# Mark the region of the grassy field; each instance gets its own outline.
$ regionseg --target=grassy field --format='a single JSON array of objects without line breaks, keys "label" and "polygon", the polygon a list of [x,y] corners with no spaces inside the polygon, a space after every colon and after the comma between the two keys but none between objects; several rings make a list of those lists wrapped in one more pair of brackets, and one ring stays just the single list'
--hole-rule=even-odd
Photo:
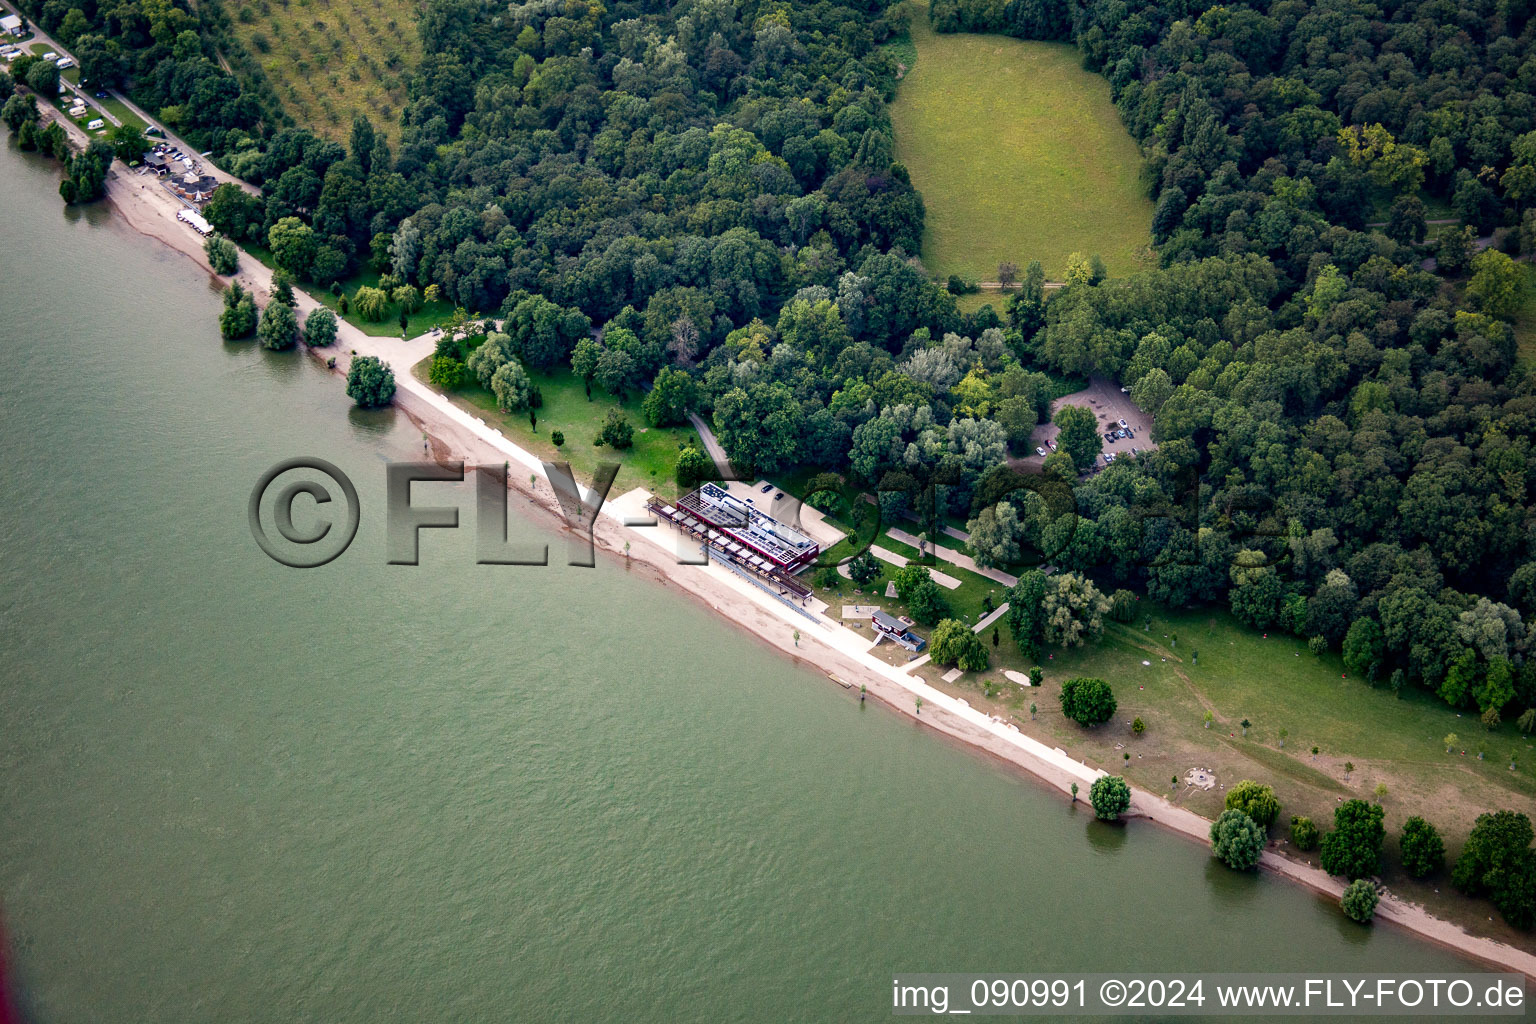
[{"label": "grassy field", "polygon": [[407,79],[418,58],[415,5],[399,0],[256,0],[231,5],[234,32],[269,78],[282,105],[297,122],[339,142],[347,137],[355,113],[368,114],[376,128],[395,140],[400,110],[407,100]]},{"label": "grassy field", "polygon": [[1069,252],[1100,253],[1111,275],[1123,275],[1151,264],[1149,228],[1152,208],[1139,183],[1140,152],[1122,126],[1104,79],[1083,70],[1072,46],[968,34],[938,35],[927,24],[926,6],[912,6],[911,33],[917,63],[902,80],[891,113],[896,131],[896,154],[923,195],[927,213],[923,258],[930,271],[942,278],[952,274],[983,281],[995,280],[998,263],[1040,260],[1050,280],[1060,280]]},{"label": "grassy field", "polygon": [[[1479,812],[1501,809],[1529,809],[1536,800],[1536,745],[1507,722],[1488,733],[1473,715],[1459,714],[1422,690],[1405,690],[1401,699],[1345,675],[1337,655],[1313,656],[1298,637],[1255,634],[1221,611],[1168,612],[1144,601],[1134,624],[1109,624],[1102,644],[1072,651],[1048,647],[1038,663],[1046,670],[1042,688],[1021,688],[1005,681],[1001,669],[1030,669],[1005,629],[992,658],[990,669],[945,684],[941,667],[929,665],[917,670],[929,683],[1016,723],[1021,730],[1153,792],[1177,793],[1177,801],[1210,818],[1220,813],[1226,787],[1248,777],[1272,785],[1284,806],[1273,836],[1282,839],[1291,814],[1303,814],[1328,829],[1337,803],[1351,797],[1373,799],[1377,784],[1385,784],[1389,867],[1384,877],[1396,890],[1442,915],[1519,944],[1531,937],[1487,921],[1487,904],[1455,896],[1443,877],[1416,884],[1394,868],[1395,836],[1408,816],[1423,815],[1439,827],[1454,858]],[[1082,674],[1108,679],[1120,705],[1112,723],[1086,730],[1061,716],[1057,697],[1062,681]],[[1183,784],[1184,773],[1193,766],[1212,770],[1219,784],[1209,792]],[[1138,738],[1128,728],[1135,717],[1142,717],[1147,731]],[[1447,754],[1442,738],[1453,732],[1459,737],[1454,752]],[[1509,771],[1511,752],[1517,755],[1517,770]]]},{"label": "grassy field", "polygon": [[[503,432],[510,440],[544,459],[568,461],[578,481],[590,484],[600,463],[618,462],[621,466],[609,493],[612,498],[639,486],[665,497],[676,497],[675,475],[676,457],[683,443],[703,448],[692,427],[647,428],[638,395],[621,404],[599,391],[588,401],[582,381],[567,367],[548,374],[530,370],[529,376],[542,392],[544,404],[537,412],[538,426],[534,431],[526,413],[505,414],[497,408],[494,397],[476,384],[465,385],[447,394],[453,402]],[[610,408],[620,407],[634,428],[634,444],[625,451],[592,444]],[[430,358],[412,368],[413,375],[426,382]],[[552,431],[562,431],[565,443],[557,448],[551,440]]]}]

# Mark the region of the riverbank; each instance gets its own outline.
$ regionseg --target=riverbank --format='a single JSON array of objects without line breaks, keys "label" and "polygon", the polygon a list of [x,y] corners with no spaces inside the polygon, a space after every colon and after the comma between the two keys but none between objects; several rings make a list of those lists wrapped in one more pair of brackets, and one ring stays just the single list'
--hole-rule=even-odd
[{"label": "riverbank", "polygon": [[[973,748],[1010,762],[1066,794],[1076,782],[1083,794],[1099,771],[996,722],[910,675],[867,654],[868,639],[836,623],[810,620],[720,566],[678,565],[675,540],[665,528],[626,526],[621,517],[641,514],[643,491],[612,497],[594,529],[594,545],[659,584],[687,594],[791,658],[860,687],[889,707]],[[512,487],[561,526],[565,523],[538,460],[443,398],[411,374],[411,366],[432,351],[432,339],[374,338],[342,322],[336,347],[311,353],[322,360],[335,355],[337,373],[344,373],[351,353],[377,356],[393,366],[397,382],[397,406],[434,438],[437,458],[461,458],[471,464],[516,462],[539,481],[528,487],[521,472],[510,473]],[[117,167],[108,182],[108,198],[130,226],[187,256],[211,275],[202,251],[202,239],[174,217],[178,203],[155,182]],[[1463,954],[1536,978],[1536,956],[1471,934],[1388,896],[1378,910],[1378,917]],[[1132,812],[1205,846],[1209,821],[1144,791],[1133,793]],[[1266,852],[1263,867],[1337,900],[1343,884],[1315,869]],[[271,290],[271,273],[247,255],[236,278],[262,297]],[[318,304],[300,291],[299,307],[306,312]]]}]

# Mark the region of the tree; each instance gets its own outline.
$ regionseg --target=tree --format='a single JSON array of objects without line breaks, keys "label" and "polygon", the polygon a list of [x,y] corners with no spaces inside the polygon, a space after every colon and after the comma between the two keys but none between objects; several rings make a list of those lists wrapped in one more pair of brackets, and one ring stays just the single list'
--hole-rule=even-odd
[{"label": "tree", "polygon": [[617,450],[622,450],[631,447],[633,443],[633,427],[618,409],[610,409],[600,429],[599,438],[607,445]]},{"label": "tree", "polygon": [[1059,699],[1064,715],[1081,725],[1087,727],[1095,726],[1112,718],[1118,706],[1109,684],[1102,679],[1090,677],[1078,677],[1063,682],[1059,695]]},{"label": "tree", "polygon": [[451,390],[461,385],[468,375],[468,370],[463,362],[447,354],[440,354],[433,357],[428,370],[428,381],[435,387],[445,390]]},{"label": "tree", "polygon": [[1008,628],[1021,652],[1028,659],[1038,658],[1044,633],[1043,601],[1047,585],[1047,576],[1039,570],[1028,570],[1019,577],[1018,582],[1008,590],[1009,610],[1007,614]]},{"label": "tree", "polygon": [[509,359],[496,370],[492,377],[490,389],[496,399],[498,408],[505,412],[510,412],[528,409],[533,391],[533,385],[525,370],[515,359]]},{"label": "tree", "polygon": [[1042,633],[1044,641],[1066,647],[1080,646],[1098,640],[1102,634],[1104,617],[1110,609],[1110,601],[1081,573],[1058,573],[1049,577],[1044,597],[1041,603]]},{"label": "tree", "polygon": [[274,300],[263,310],[257,332],[261,344],[267,349],[282,350],[290,348],[298,341],[298,322],[292,306]]},{"label": "tree", "polygon": [[1405,869],[1411,877],[1422,878],[1440,869],[1444,863],[1444,844],[1435,827],[1422,817],[1414,816],[1405,821],[1400,840],[1401,859]]},{"label": "tree", "polygon": [[392,369],[373,356],[353,357],[348,373],[346,393],[362,408],[377,408],[389,403],[397,389]]},{"label": "tree", "polygon": [[572,353],[571,362],[573,370],[587,385],[589,399],[590,397],[590,386],[596,374],[598,362],[604,349],[593,339],[588,337],[577,341]]},{"label": "tree", "polygon": [[881,576],[883,571],[880,561],[867,550],[851,559],[847,566],[850,578],[861,587],[866,586]]},{"label": "tree", "polygon": [[1088,285],[1093,283],[1094,269],[1090,259],[1081,252],[1074,252],[1069,254],[1066,260],[1065,281],[1067,285],[1083,284]]},{"label": "tree", "polygon": [[308,314],[304,322],[303,333],[304,344],[312,348],[328,347],[335,342],[338,329],[338,324],[336,314],[326,307],[317,307]]},{"label": "tree", "polygon": [[235,340],[249,337],[255,332],[258,322],[258,313],[252,296],[236,282],[232,282],[223,294],[224,304],[219,320],[221,335],[228,340]]},{"label": "tree", "polygon": [[916,622],[928,626],[932,626],[950,614],[951,609],[948,601],[939,585],[930,579],[925,579],[914,587],[907,601],[909,613]]},{"label": "tree", "polygon": [[272,253],[273,261],[281,268],[301,279],[307,279],[311,270],[318,244],[313,229],[296,216],[282,217],[268,230],[268,245]]},{"label": "tree", "polygon": [[1133,719],[1132,728],[1133,734],[1139,737],[1145,732],[1146,728],[1144,721],[1139,715]]},{"label": "tree", "polygon": [[664,366],[658,371],[651,390],[642,402],[642,411],[648,424],[653,427],[669,426],[686,422],[688,412],[697,402],[697,385],[691,376],[685,372]]},{"label": "tree", "polygon": [[699,482],[710,479],[714,468],[712,460],[698,447],[688,444],[679,451],[675,469],[676,479],[679,487],[687,489],[695,487]]},{"label": "tree", "polygon": [[1103,446],[1103,438],[1099,432],[1097,418],[1089,408],[1072,405],[1064,405],[1055,413],[1054,420],[1059,429],[1057,439],[1060,449],[1068,453],[1078,471],[1083,472],[1092,467]]},{"label": "tree", "polygon": [[381,289],[368,286],[361,286],[354,295],[352,301],[352,307],[363,320],[376,323],[384,321],[388,315],[389,301],[387,294]]},{"label": "tree", "polygon": [[1459,230],[1452,229],[1440,238],[1436,254],[1437,267],[1442,273],[1452,276],[1458,275],[1467,269],[1476,250],[1476,232],[1470,227],[1465,227]]},{"label": "tree", "polygon": [[1320,862],[1325,871],[1352,879],[1373,875],[1379,871],[1381,850],[1385,834],[1383,823],[1384,811],[1382,806],[1358,799],[1350,799],[1335,809],[1334,830],[1324,836],[1321,843]]},{"label": "tree", "polygon": [[1292,816],[1290,824],[1290,835],[1291,841],[1299,850],[1308,851],[1315,849],[1318,844],[1320,836],[1319,831],[1310,818],[1303,816]]},{"label": "tree", "polygon": [[1394,201],[1389,211],[1385,233],[1391,238],[1403,244],[1417,244],[1423,241],[1427,233],[1424,203],[1415,195],[1401,195]]},{"label": "tree", "polygon": [[214,272],[226,276],[234,274],[238,268],[239,249],[229,239],[219,234],[215,233],[208,236],[204,245],[204,251]]},{"label": "tree", "polygon": [[1241,810],[1228,808],[1211,824],[1210,833],[1213,854],[1234,870],[1250,870],[1258,864],[1266,842],[1262,827]]},{"label": "tree", "polygon": [[1524,292],[1524,283],[1521,268],[1507,255],[1491,247],[1480,252],[1471,260],[1472,276],[1466,287],[1467,294],[1477,308],[1490,315],[1504,319],[1512,319],[1520,308]]},{"label": "tree", "polygon": [[1367,879],[1362,878],[1349,883],[1341,897],[1341,907],[1345,914],[1353,920],[1362,924],[1369,923],[1373,916],[1379,900],[1376,885]]},{"label": "tree", "polygon": [[1239,810],[1266,829],[1277,819],[1281,806],[1271,787],[1251,780],[1241,780],[1228,791],[1225,800],[1225,808]]},{"label": "tree", "polygon": [[1120,776],[1104,775],[1095,780],[1090,789],[1090,803],[1098,819],[1108,821],[1117,820],[1129,807],[1131,799],[1130,789],[1124,778]]},{"label": "tree", "polygon": [[955,665],[963,671],[974,672],[986,670],[989,655],[982,640],[964,623],[949,617],[939,622],[934,629],[929,641],[929,648],[934,663],[941,665]]},{"label": "tree", "polygon": [[1359,676],[1369,682],[1376,678],[1385,655],[1385,642],[1382,630],[1374,618],[1364,617],[1355,620],[1349,627],[1343,642],[1343,663],[1349,673]]},{"label": "tree", "polygon": [[296,308],[296,300],[293,288],[293,276],[286,271],[279,269],[273,273],[271,295],[272,301],[281,303],[292,308]]},{"label": "tree", "polygon": [[1453,869],[1452,882],[1457,888],[1471,895],[1490,895],[1497,899],[1499,891],[1509,883],[1511,872],[1518,869],[1517,861],[1530,854],[1533,832],[1531,821],[1524,813],[1512,811],[1480,814]]}]

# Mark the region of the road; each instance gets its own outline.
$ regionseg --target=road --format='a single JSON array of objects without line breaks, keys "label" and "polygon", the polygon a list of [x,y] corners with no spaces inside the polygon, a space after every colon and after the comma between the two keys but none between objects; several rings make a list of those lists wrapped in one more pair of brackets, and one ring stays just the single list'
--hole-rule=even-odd
[{"label": "road", "polygon": [[[198,154],[198,150],[170,131],[156,118],[151,116],[120,91],[113,89],[106,91],[144,121],[159,130],[166,141],[185,154]],[[44,52],[50,49],[79,63],[71,51],[42,30],[20,11],[9,5],[0,4],[0,9],[23,17],[32,30],[34,36],[19,45],[28,48],[41,44]],[[111,124],[118,125],[123,123],[96,98],[92,92],[61,77],[62,83]],[[255,187],[221,170],[208,157],[202,157],[204,172],[222,183],[234,183],[252,194],[260,194]]]},{"label": "road", "polygon": [[737,479],[728,457],[716,438],[710,426],[694,412],[688,412],[688,418],[697,431],[708,453],[714,462],[722,478],[726,480]]}]

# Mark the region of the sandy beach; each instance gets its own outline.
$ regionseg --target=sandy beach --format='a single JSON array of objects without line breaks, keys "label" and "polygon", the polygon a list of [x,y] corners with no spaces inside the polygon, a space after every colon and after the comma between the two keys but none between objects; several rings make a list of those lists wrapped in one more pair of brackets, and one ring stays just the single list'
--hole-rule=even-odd
[{"label": "sandy beach", "polygon": [[[594,545],[629,570],[690,597],[798,663],[851,684],[850,699],[857,700],[861,684],[873,699],[945,736],[1020,768],[1067,797],[1074,781],[1086,800],[1088,784],[1102,772],[987,719],[903,671],[862,652],[870,638],[824,619],[816,625],[720,566],[678,565],[674,536],[665,526],[645,528],[624,525],[616,510],[643,510],[638,491],[610,497],[594,528]],[[517,461],[543,476],[539,460],[456,408],[411,375],[411,366],[432,351],[431,339],[374,338],[341,320],[335,347],[310,353],[320,360],[336,357],[335,373],[345,375],[350,351],[377,356],[393,366],[397,382],[396,405],[432,438],[435,458],[477,465]],[[108,181],[108,199],[132,228],[185,255],[211,277],[199,235],[175,217],[180,204],[150,176],[139,176],[116,163]],[[1492,966],[1536,978],[1536,954],[1466,932],[1386,893],[1377,910],[1377,921],[1409,931]],[[1130,815],[1152,821],[1206,848],[1210,821],[1146,791],[1134,790]],[[1344,887],[1342,880],[1275,852],[1265,852],[1261,867],[1336,902]],[[530,488],[523,473],[512,472],[509,485],[562,529],[569,530],[546,479]],[[264,300],[271,289],[271,272],[247,254],[235,279]],[[301,312],[318,305],[308,294],[295,290]],[[550,557],[556,564],[565,552],[551,548]],[[924,701],[919,714],[915,698]],[[338,387],[337,406],[344,400]]]}]

